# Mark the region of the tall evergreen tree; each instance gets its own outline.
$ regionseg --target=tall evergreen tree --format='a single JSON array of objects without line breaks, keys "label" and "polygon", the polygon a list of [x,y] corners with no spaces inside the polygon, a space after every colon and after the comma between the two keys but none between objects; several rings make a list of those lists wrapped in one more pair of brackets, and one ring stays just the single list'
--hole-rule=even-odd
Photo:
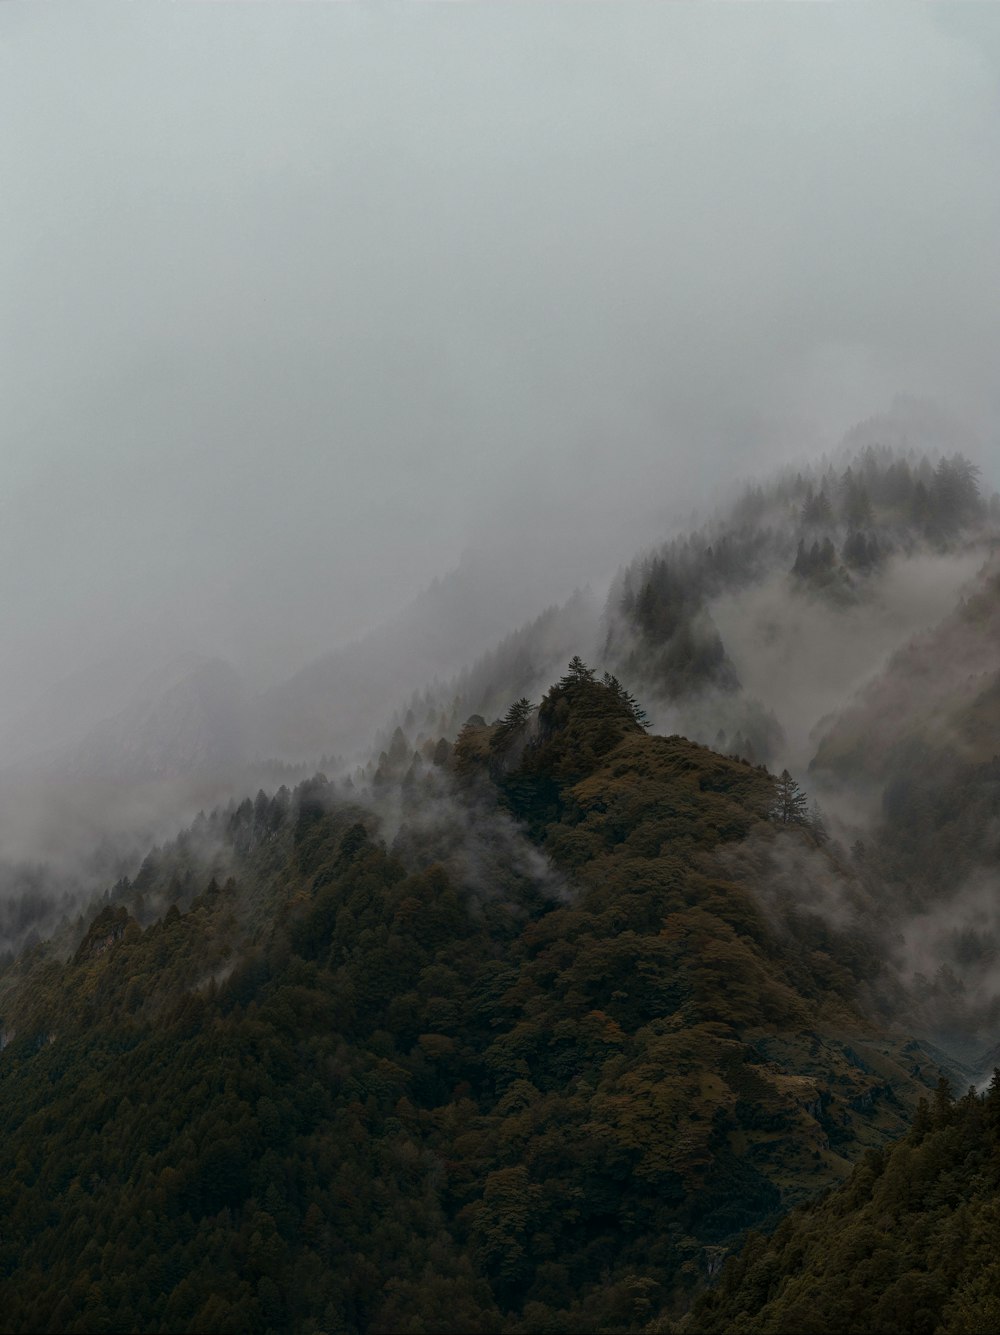
[{"label": "tall evergreen tree", "polygon": [[862,481],[856,478],[852,469],[848,467],[842,481],[842,517],[849,529],[860,529],[870,527],[873,522],[873,513],[867,489]]},{"label": "tall evergreen tree", "polygon": [[775,781],[774,798],[771,810],[771,818],[779,824],[794,824],[809,825],[808,800],[786,767]]},{"label": "tall evergreen tree", "polygon": [[534,710],[531,701],[524,696],[510,705],[504,717],[496,728],[490,740],[490,750],[498,754],[506,751],[517,735],[525,726]]},{"label": "tall evergreen tree", "polygon": [[567,673],[560,680],[560,687],[564,688],[583,682],[593,682],[595,678],[595,671],[587,666],[579,655],[574,655],[569,664]]},{"label": "tall evergreen tree", "polygon": [[603,683],[629,711],[635,721],[644,729],[648,730],[649,722],[648,716],[632,694],[627,690],[615,675],[605,672],[603,678]]}]

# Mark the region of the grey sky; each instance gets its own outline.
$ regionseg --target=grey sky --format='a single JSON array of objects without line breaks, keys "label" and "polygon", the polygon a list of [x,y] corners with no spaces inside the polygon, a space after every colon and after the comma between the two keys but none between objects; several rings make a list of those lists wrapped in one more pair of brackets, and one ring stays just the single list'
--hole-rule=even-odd
[{"label": "grey sky", "polygon": [[0,6],[0,362],[4,415],[0,462],[0,688],[6,717],[30,691],[132,642],[224,652],[264,675],[280,673],[397,607],[475,540],[509,561],[550,559],[556,580],[626,558],[662,516],[704,498],[714,481],[825,444],[900,391],[936,395],[995,443],[1000,355],[1000,12],[995,6],[607,5]]}]

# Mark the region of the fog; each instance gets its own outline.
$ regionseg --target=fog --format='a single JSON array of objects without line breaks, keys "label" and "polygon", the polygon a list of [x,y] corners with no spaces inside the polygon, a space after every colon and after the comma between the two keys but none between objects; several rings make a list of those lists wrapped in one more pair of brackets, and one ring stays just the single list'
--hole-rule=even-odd
[{"label": "fog", "polygon": [[[371,755],[419,693],[428,713],[503,709],[509,696],[539,692],[571,652],[598,653],[601,604],[617,570],[780,465],[809,465],[874,416],[883,443],[970,453],[988,489],[1000,484],[997,292],[1000,279],[1000,15],[991,7],[371,4],[311,6],[0,6],[0,380],[6,417],[0,464],[0,889],[12,905],[0,937],[18,946],[34,928],[26,904],[46,895],[52,914],[115,878],[204,807],[303,776],[327,749]],[[966,569],[961,558],[922,567],[920,554],[886,574],[878,601],[842,613],[783,602],[788,571],[711,609],[754,709],[780,712],[789,763],[805,765],[818,717],[843,703],[897,644],[944,613]],[[406,828],[408,841],[438,839],[438,807]],[[782,645],[810,643],[809,672],[787,662]],[[503,860],[505,829],[484,866]],[[781,605],[782,635],[765,632]]]},{"label": "fog", "polygon": [[844,606],[821,604],[810,598],[790,594],[786,573],[777,573],[754,589],[723,596],[712,605],[712,612],[744,687],[779,719],[785,737],[774,761],[803,774],[814,754],[825,722],[882,670],[893,651],[952,610],[957,596],[984,563],[982,550],[943,557],[922,553],[894,558],[864,601]]},{"label": "fog", "polygon": [[901,389],[934,394],[993,441],[1000,187],[995,168],[999,15],[991,8],[374,5],[358,6],[3,7],[0,11],[0,137],[5,185],[0,225],[5,433],[0,470],[3,606],[0,718],[13,721],[43,689],[78,670],[113,671],[137,657],[133,682],[183,651],[227,658],[258,688],[391,615],[474,546],[537,584],[518,601],[522,617],[625,559],[733,475],[825,446]]}]

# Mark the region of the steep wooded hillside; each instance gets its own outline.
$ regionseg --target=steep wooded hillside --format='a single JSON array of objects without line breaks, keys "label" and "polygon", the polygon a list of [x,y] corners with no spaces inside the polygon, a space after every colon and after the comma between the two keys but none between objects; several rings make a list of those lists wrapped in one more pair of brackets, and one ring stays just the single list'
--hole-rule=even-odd
[{"label": "steep wooded hillside", "polygon": [[844,795],[861,795],[874,816],[855,850],[856,869],[885,914],[887,947],[911,975],[921,974],[922,1030],[969,1057],[995,1042],[1000,1012],[1000,985],[996,965],[1000,936],[997,893],[998,822],[1000,818],[1000,681],[996,657],[1000,627],[1000,572],[995,555],[988,561],[954,613],[900,651],[847,709],[837,716],[820,739],[810,774],[836,801]]},{"label": "steep wooded hillside", "polygon": [[753,1235],[738,1257],[727,1261],[717,1287],[697,1302],[690,1316],[676,1326],[665,1320],[651,1324],[650,1331],[727,1332],[821,1335],[850,1331],[865,1335],[983,1335],[1000,1327],[1000,1271],[995,1248],[1000,1212],[1000,1070],[984,1096],[973,1090],[956,1102],[943,1081],[930,1104],[922,1099],[912,1130],[887,1153],[870,1151],[845,1185],[822,1200],[789,1215],[769,1239]]},{"label": "steep wooded hillside", "polygon": [[576,662],[535,712],[520,705],[496,726],[469,724],[447,765],[414,765],[363,800],[320,779],[216,815],[155,856],[73,940],[38,946],[0,977],[5,1045],[0,1061],[0,1253],[9,1330],[624,1330],[686,1300],[746,1227],[772,1224],[789,1205],[846,1176],[858,1155],[902,1131],[923,1085],[939,1073],[929,1054],[883,1035],[857,1010],[858,984],[874,966],[863,939],[816,925],[803,937],[723,870],[719,857],[755,838],[822,854],[808,825],[775,823],[771,776],[681,739],[649,736],[627,691]]}]

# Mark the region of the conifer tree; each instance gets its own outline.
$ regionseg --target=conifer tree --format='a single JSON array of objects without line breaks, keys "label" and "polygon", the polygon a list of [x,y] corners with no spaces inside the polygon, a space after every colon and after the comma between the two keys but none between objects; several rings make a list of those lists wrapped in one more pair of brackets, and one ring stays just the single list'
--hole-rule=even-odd
[{"label": "conifer tree", "polygon": [[945,1076],[940,1076],[934,1092],[932,1116],[935,1127],[945,1126],[951,1121],[954,1102],[954,1097],[948,1080]]},{"label": "conifer tree", "polygon": [[815,527],[827,526],[833,524],[833,511],[826,493],[822,487],[815,495],[810,488],[809,492],[801,513],[801,522],[804,526]]},{"label": "conifer tree", "polygon": [[527,697],[522,697],[510,705],[504,717],[496,728],[490,740],[490,750],[497,753],[506,750],[516,735],[526,724],[535,708]]},{"label": "conifer tree", "polygon": [[569,664],[567,673],[560,680],[559,687],[564,688],[583,682],[593,682],[595,678],[595,671],[587,666],[579,655],[574,655]]},{"label": "conifer tree", "polygon": [[775,781],[774,800],[771,810],[771,818],[779,824],[794,824],[809,825],[808,799],[786,768]]},{"label": "conifer tree", "polygon": [[627,690],[615,675],[605,672],[603,678],[603,683],[628,710],[632,717],[644,730],[648,730],[649,721],[648,716],[632,694]]},{"label": "conifer tree", "polygon": [[407,738],[401,727],[397,726],[393,734],[388,751],[387,759],[392,766],[399,766],[405,763],[410,756],[411,748]]},{"label": "conifer tree", "polygon": [[432,759],[434,765],[438,766],[442,766],[447,764],[452,751],[452,746],[445,737],[440,737],[434,748]]},{"label": "conifer tree", "polygon": [[849,529],[862,529],[870,526],[873,521],[872,507],[865,484],[856,479],[851,468],[848,468],[843,479],[843,518]]},{"label": "conifer tree", "polygon": [[1000,1133],[1000,1067],[995,1067],[991,1080],[985,1094],[986,1119],[988,1124],[995,1133]]},{"label": "conifer tree", "polygon": [[809,559],[805,547],[804,539],[799,538],[797,548],[795,561],[792,568],[792,573],[800,577],[804,577],[808,573],[809,565]]},{"label": "conifer tree", "polygon": [[913,1144],[920,1144],[933,1127],[933,1121],[929,1102],[927,1098],[923,1096],[919,1099],[908,1137]]},{"label": "conifer tree", "polygon": [[829,840],[829,833],[824,816],[818,804],[814,801],[809,808],[808,815],[808,823],[818,844],[826,844]]}]

